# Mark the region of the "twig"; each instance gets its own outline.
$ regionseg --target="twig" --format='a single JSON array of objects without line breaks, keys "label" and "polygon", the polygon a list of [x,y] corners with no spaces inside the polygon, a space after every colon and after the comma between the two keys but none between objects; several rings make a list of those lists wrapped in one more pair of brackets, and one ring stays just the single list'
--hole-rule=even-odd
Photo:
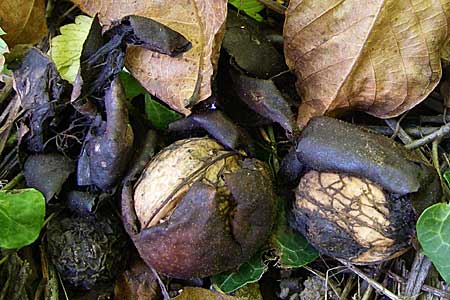
[{"label": "twig", "polygon": [[164,298],[164,300],[170,300],[170,297],[168,292],[165,286],[165,285],[157,272],[154,268],[150,266],[150,268],[153,274],[157,280]]},{"label": "twig", "polygon": [[406,144],[404,148],[411,149],[415,149],[434,141],[434,140],[443,138],[444,137],[449,134],[450,134],[450,123],[449,123],[445,125],[444,125],[434,132],[421,138]]},{"label": "twig", "polygon": [[17,176],[12,179],[9,183],[4,186],[1,190],[9,190],[15,187],[24,177],[23,173],[19,173]]},{"label": "twig", "polygon": [[[330,286],[332,290],[338,298],[338,299],[342,300],[339,293],[335,283],[334,282],[331,278],[327,278],[327,276],[319,271],[315,270],[312,269],[307,266],[303,266],[303,268],[307,270],[313,274],[319,277],[323,280]],[[326,291],[325,291],[326,293],[328,292]]]},{"label": "twig", "polygon": [[368,282],[368,284],[374,288],[374,289],[388,298],[392,300],[401,300],[401,298],[400,298],[380,284],[368,276],[350,263],[339,259],[340,262],[345,266],[356,274],[364,280]]},{"label": "twig", "polygon": [[397,135],[404,144],[408,144],[412,142],[413,141],[409,135],[403,130],[395,119],[386,119],[385,122],[394,132],[397,132]]},{"label": "twig", "polygon": [[[448,299],[450,299],[450,293],[446,291],[427,285],[423,284],[421,288],[422,291],[430,294],[434,296],[443,298]],[[390,277],[401,284],[406,284],[407,280],[397,274],[393,273],[392,271],[388,271],[388,276]],[[415,299],[410,297],[409,299]]]},{"label": "twig", "polygon": [[279,3],[275,1],[271,0],[258,0],[259,2],[263,4],[267,7],[280,14],[285,14],[285,12],[287,9],[286,7]]},{"label": "twig", "polygon": [[[432,133],[438,130],[440,128],[438,127],[406,127],[408,128],[404,128],[405,133],[411,136],[420,138],[424,136]],[[394,131],[389,127],[383,126],[363,126],[366,128],[377,133],[384,135],[389,136],[393,135]]]},{"label": "twig", "polygon": [[0,260],[0,265],[1,265],[6,262],[10,255],[11,254],[8,254]]},{"label": "twig", "polygon": [[421,290],[429,271],[431,267],[431,262],[426,256],[419,252],[416,252],[415,258],[412,266],[410,274],[409,274],[404,295],[408,297],[412,300],[416,300]]}]

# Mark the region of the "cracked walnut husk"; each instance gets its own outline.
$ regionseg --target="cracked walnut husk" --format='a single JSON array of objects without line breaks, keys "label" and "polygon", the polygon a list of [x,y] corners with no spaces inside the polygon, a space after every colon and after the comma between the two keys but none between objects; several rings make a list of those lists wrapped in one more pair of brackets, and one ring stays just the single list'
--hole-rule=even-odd
[{"label": "cracked walnut husk", "polygon": [[276,204],[270,174],[264,163],[254,159],[243,159],[239,153],[225,149],[215,141],[209,138],[194,138],[177,141],[165,148],[152,159],[141,173],[137,181],[127,180],[122,191],[122,213],[125,226],[143,260],[158,271],[175,278],[186,278],[205,277],[234,268],[250,258],[264,243],[269,236],[274,222]]}]

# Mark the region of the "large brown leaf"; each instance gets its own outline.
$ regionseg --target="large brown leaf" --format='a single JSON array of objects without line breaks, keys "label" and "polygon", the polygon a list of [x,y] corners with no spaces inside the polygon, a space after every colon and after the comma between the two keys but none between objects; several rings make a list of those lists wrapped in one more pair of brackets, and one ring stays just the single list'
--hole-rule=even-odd
[{"label": "large brown leaf", "polygon": [[435,88],[441,78],[440,49],[447,38],[449,28],[450,0],[291,0],[288,10],[284,29],[286,58],[288,64],[298,77],[297,89],[303,101],[299,109],[298,123],[302,128],[311,117],[326,114],[331,115],[342,110],[357,109],[381,118],[387,118],[397,116],[419,103]]},{"label": "large brown leaf", "polygon": [[221,41],[223,37],[223,27],[227,10],[227,0],[106,0],[73,0],[78,6],[88,14],[93,15],[99,13],[100,21],[106,25],[127,15],[138,15],[151,18],[184,35],[193,45],[192,49],[178,57],[171,57],[137,47],[131,47],[127,53],[126,64],[130,71],[148,91],[164,101],[174,109],[185,114],[190,114],[189,108],[196,103],[207,98],[211,95],[211,81],[218,58]]},{"label": "large brown leaf", "polygon": [[0,0],[0,26],[7,34],[3,38],[8,44],[10,48],[17,44],[33,44],[39,41],[45,34],[47,30],[46,26],[45,11],[45,0]]}]

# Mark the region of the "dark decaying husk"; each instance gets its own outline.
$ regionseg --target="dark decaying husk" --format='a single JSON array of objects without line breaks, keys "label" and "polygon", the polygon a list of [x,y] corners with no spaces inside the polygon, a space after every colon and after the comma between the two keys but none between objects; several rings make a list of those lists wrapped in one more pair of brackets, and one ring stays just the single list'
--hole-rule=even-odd
[{"label": "dark decaying husk", "polygon": [[416,215],[423,203],[413,208],[414,203],[420,203],[425,195],[428,202],[435,202],[439,200],[441,193],[434,169],[418,158],[415,153],[406,149],[389,138],[372,133],[353,125],[327,117],[312,119],[301,135],[296,148],[297,159],[305,169],[299,185],[295,191],[296,195],[292,211],[291,226],[303,234],[321,253],[356,263],[374,263],[400,255],[409,247],[414,236]]},{"label": "dark decaying husk", "polygon": [[[155,224],[148,226],[139,221],[135,207],[135,188],[132,180],[126,181],[122,191],[122,213],[125,227],[144,261],[158,271],[169,276],[183,279],[205,277],[234,268],[250,258],[265,242],[269,236],[274,222],[276,204],[271,179],[266,167],[262,162],[252,159],[241,160],[238,154],[228,151],[228,157],[236,157],[239,167],[231,172],[225,172],[218,175],[223,181],[225,185],[219,187],[205,180],[204,174],[192,181],[176,206],[170,214]],[[166,151],[176,151],[191,141],[200,139],[181,140],[170,146],[158,154],[149,165],[156,160],[163,159],[167,155]],[[171,168],[182,168],[179,164]]]},{"label": "dark decaying husk", "polygon": [[58,217],[51,220],[48,225],[47,237],[48,247],[48,254],[56,268],[62,279],[73,286],[85,289],[89,289],[99,284],[111,282],[122,268],[127,257],[127,239],[119,220],[115,215],[98,212],[95,217],[65,216]]}]

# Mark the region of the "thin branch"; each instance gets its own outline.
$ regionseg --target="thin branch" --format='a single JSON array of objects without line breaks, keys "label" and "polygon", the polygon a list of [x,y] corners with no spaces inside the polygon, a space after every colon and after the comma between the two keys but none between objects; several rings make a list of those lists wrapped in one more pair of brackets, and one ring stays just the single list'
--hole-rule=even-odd
[{"label": "thin branch", "polygon": [[412,142],[413,141],[409,135],[401,128],[398,122],[394,119],[386,119],[385,122],[394,132],[397,132],[397,135],[404,144],[408,144]]},{"label": "thin branch", "polygon": [[408,297],[412,300],[416,300],[428,275],[429,271],[431,267],[431,262],[426,256],[419,252],[416,252],[415,258],[412,266],[410,274],[409,274],[404,295]]},{"label": "thin branch", "polygon": [[[450,299],[450,293],[446,291],[427,285],[423,284],[421,288],[422,291],[430,294],[434,296],[443,298],[448,299]],[[393,273],[392,271],[388,271],[388,276],[390,277],[401,284],[406,284],[407,280],[397,274]]]},{"label": "thin branch", "polygon": [[438,139],[441,139],[447,135],[450,134],[450,123],[446,124],[441,127],[436,131],[430,134],[423,137],[423,138],[415,140],[405,145],[405,148],[410,149],[415,149],[432,142]]},{"label": "thin branch", "polygon": [[374,288],[374,289],[388,298],[392,300],[402,300],[399,297],[371,278],[363,272],[354,266],[350,263],[339,259],[340,262],[345,266],[356,274],[364,280],[368,282],[368,284]]},{"label": "thin branch", "polygon": [[170,300],[170,297],[168,292],[165,286],[165,285],[160,277],[158,273],[154,268],[150,266],[150,268],[153,274],[157,280],[158,283],[161,289],[162,295],[163,293],[164,300]]}]

